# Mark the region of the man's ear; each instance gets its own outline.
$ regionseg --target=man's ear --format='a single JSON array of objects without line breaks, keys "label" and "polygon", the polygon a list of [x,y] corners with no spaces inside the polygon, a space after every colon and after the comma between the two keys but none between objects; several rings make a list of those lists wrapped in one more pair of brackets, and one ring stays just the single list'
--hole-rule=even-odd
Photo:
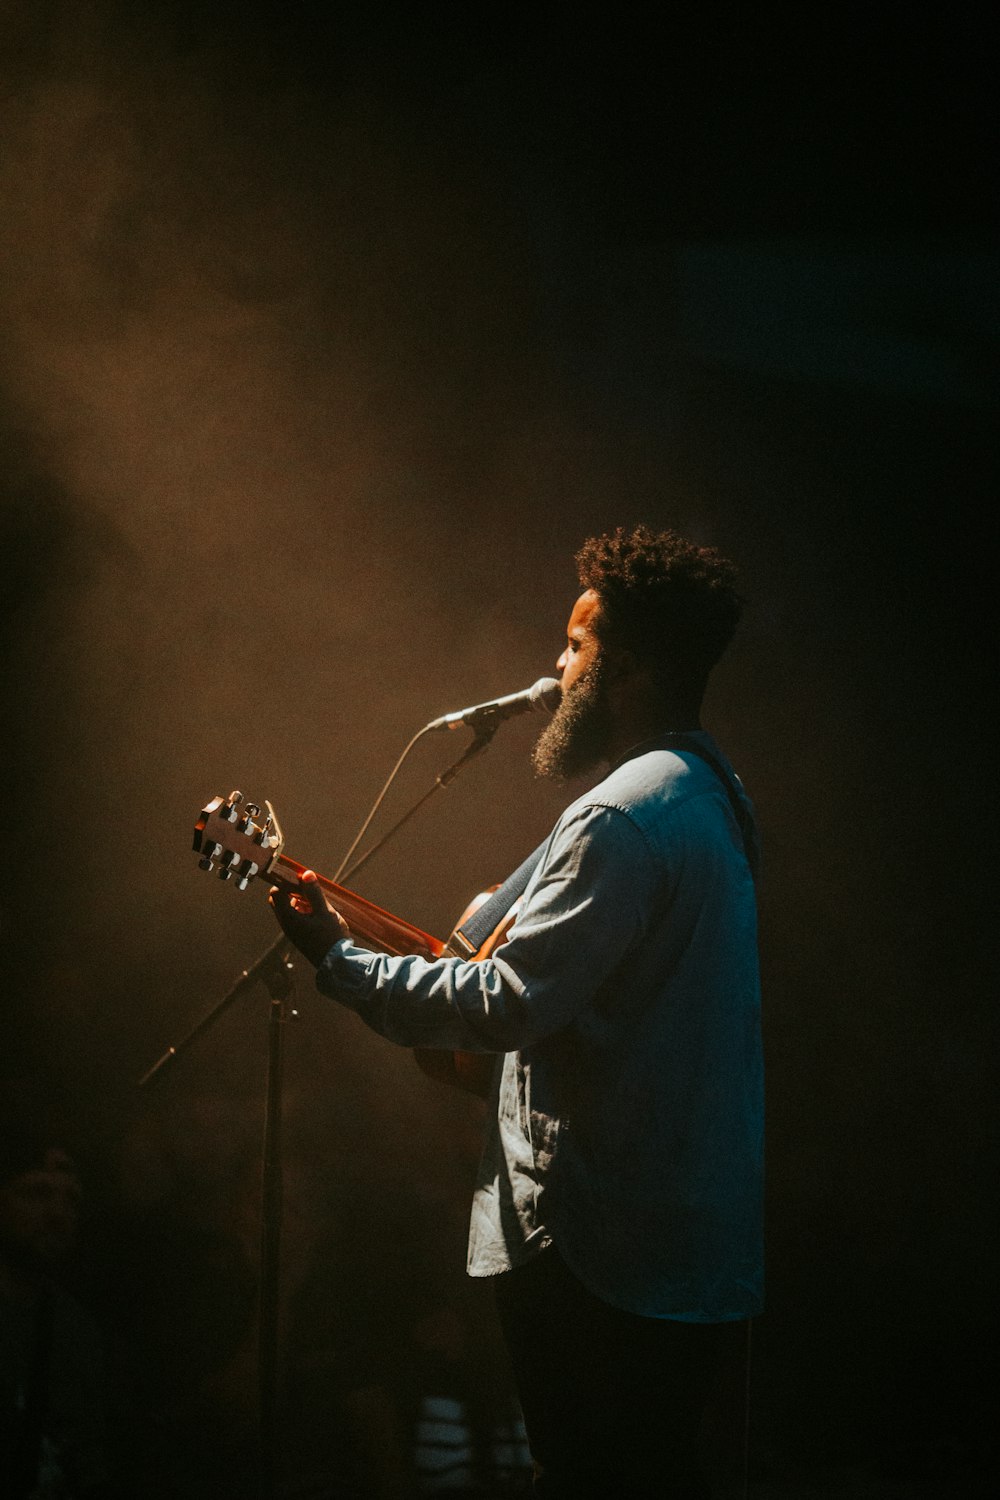
[{"label": "man's ear", "polygon": [[635,677],[642,669],[634,653],[625,647],[605,652],[606,671],[609,681],[617,682],[622,681]]}]

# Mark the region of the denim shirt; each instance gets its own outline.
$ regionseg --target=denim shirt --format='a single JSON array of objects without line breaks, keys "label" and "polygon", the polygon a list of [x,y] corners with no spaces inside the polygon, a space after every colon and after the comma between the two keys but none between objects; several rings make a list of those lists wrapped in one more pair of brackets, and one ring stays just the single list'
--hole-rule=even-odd
[{"label": "denim shirt", "polygon": [[[636,1314],[696,1322],[737,1320],[760,1311],[762,1296],[763,1075],[754,888],[737,819],[717,774],[695,754],[655,748],[626,761],[567,809],[554,827],[507,941],[483,962],[374,955],[344,940],[334,945],[316,975],[320,989],[356,1011],[373,1030],[402,1045],[503,1053],[495,1078],[495,1102],[473,1202],[469,1248],[469,1274],[486,1277],[508,1271],[554,1240],[573,1273],[599,1298]],[[707,749],[722,758],[707,734],[700,737]]]}]

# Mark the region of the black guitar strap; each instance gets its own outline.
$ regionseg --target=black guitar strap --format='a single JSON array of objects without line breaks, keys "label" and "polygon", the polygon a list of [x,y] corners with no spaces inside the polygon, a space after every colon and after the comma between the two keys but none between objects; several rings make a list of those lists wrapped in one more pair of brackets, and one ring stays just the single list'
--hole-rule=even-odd
[{"label": "black guitar strap", "polygon": [[467,957],[479,950],[526,888],[535,869],[540,862],[548,843],[546,838],[506,880],[454,933],[448,945],[456,954]]},{"label": "black guitar strap", "polygon": [[[526,888],[547,847],[547,838],[522,863],[453,934],[448,946],[455,955],[467,957],[479,950]],[[751,874],[755,876],[759,860],[756,832],[748,806],[721,761],[691,735],[677,732],[640,744],[617,762],[614,769],[641,754],[661,748],[693,753],[710,766],[724,787],[739,828]]]}]

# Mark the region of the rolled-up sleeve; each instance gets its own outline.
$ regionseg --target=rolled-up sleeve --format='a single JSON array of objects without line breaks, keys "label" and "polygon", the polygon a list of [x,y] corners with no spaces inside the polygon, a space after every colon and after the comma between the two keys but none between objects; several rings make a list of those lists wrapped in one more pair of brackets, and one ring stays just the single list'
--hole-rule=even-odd
[{"label": "rolled-up sleeve", "polygon": [[558,822],[508,938],[491,957],[477,963],[453,958],[434,961],[372,953],[344,940],[335,944],[316,971],[319,990],[355,1011],[373,1031],[400,1045],[484,1052],[521,1050],[566,1027],[591,1001],[603,982],[644,934],[662,872],[647,839],[625,811],[601,805],[577,804]]}]

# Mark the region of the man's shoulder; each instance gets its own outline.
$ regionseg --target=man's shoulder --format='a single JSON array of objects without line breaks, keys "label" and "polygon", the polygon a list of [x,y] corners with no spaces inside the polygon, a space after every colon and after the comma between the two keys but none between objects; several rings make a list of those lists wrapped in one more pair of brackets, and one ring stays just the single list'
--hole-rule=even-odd
[{"label": "man's shoulder", "polygon": [[729,798],[721,775],[734,775],[717,745],[706,732],[693,733],[689,738],[708,752],[720,771],[681,741],[671,746],[658,741],[619,763],[604,778],[567,808],[562,818],[575,824],[602,811],[631,824],[652,848],[662,854],[673,841],[694,835],[701,838],[718,825],[720,833],[731,817]]},{"label": "man's shoulder", "polygon": [[698,731],[670,743],[656,742],[621,761],[580,801],[638,812],[650,807],[661,810],[719,788],[718,775],[692,746],[699,746],[721,764],[725,764],[721,752],[707,733]]},{"label": "man's shoulder", "polygon": [[542,863],[547,868],[560,865],[604,871],[628,865],[633,881],[644,868],[652,878],[713,851],[736,854],[742,845],[722,776],[734,774],[710,736],[701,732],[694,738],[721,768],[718,772],[699,754],[679,744],[673,747],[657,742],[617,764],[605,778],[579,796],[564,811],[554,827]]}]

